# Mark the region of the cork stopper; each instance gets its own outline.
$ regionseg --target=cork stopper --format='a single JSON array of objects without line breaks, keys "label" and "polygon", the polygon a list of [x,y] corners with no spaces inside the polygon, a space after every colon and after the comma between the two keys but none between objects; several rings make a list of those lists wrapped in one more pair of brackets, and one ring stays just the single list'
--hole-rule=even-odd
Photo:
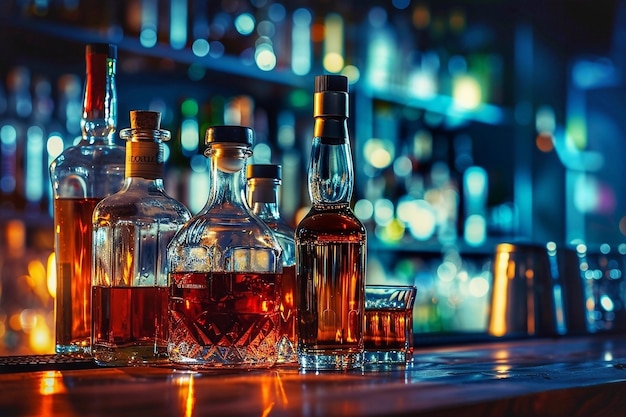
[{"label": "cork stopper", "polygon": [[161,113],[156,111],[138,110],[130,111],[130,121],[131,129],[136,129],[159,130],[160,126]]}]

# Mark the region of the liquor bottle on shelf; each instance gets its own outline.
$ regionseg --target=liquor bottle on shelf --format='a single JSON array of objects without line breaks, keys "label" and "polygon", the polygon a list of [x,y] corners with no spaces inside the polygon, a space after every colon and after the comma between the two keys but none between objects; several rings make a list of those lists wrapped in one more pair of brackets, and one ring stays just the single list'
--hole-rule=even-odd
[{"label": "liquor bottle on shelf", "polygon": [[245,162],[252,153],[253,130],[245,126],[212,126],[206,131],[207,156],[211,161],[211,187],[206,206],[180,229],[167,248],[170,267],[169,335],[168,352],[173,364],[195,368],[261,368],[273,366],[277,359],[276,345],[279,337],[280,291],[282,268],[280,244],[271,229],[249,209],[245,194]]},{"label": "liquor bottle on shelf", "polygon": [[294,230],[282,219],[280,211],[280,187],[282,179],[282,166],[274,164],[252,164],[247,166],[247,198],[252,211],[272,229],[282,248],[282,257],[283,271],[281,285],[280,320],[281,333],[277,346],[278,353],[277,364],[297,364],[297,357],[296,346],[297,340],[296,325],[297,316],[294,302],[295,290],[295,247]]},{"label": "liquor bottle on shelf", "polygon": [[86,45],[86,73],[83,96],[83,108],[81,120],[81,139],[78,144],[65,149],[50,165],[50,176],[54,198],[53,203],[57,283],[55,305],[56,353],[80,356],[90,356],[91,307],[92,217],[94,207],[103,198],[119,191],[124,181],[125,148],[114,141],[117,121],[117,94],[115,80],[117,49],[115,45],[95,43]]},{"label": "liquor bottle on shelf", "polygon": [[168,297],[167,274],[167,246],[175,234],[191,216],[189,210],[181,203],[165,193],[163,181],[164,161],[163,156],[163,141],[170,140],[170,131],[160,129],[160,113],[152,111],[130,111],[131,127],[120,131],[120,137],[126,140],[125,182],[121,191],[103,199],[95,207],[93,217],[92,310],[92,356],[99,365],[112,366],[157,364],[168,361],[167,348],[167,313]]},{"label": "liquor bottle on shelf", "polygon": [[308,185],[312,207],[296,227],[296,306],[298,313],[298,341],[297,346],[299,366],[303,369],[347,369],[359,367],[363,364],[364,352],[363,338],[366,271],[366,229],[353,213],[350,203],[354,180],[352,160],[347,126],[348,108],[348,84],[346,76],[322,75],[315,78],[314,110],[314,135],[308,171]]}]

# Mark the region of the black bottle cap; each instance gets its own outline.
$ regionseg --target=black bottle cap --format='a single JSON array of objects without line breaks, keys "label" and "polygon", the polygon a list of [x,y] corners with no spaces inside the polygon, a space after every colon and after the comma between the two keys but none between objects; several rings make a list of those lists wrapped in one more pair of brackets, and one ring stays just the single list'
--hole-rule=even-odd
[{"label": "black bottle cap", "polygon": [[282,169],[281,165],[273,164],[249,164],[246,169],[246,176],[248,179],[253,178],[264,178],[282,180]]},{"label": "black bottle cap", "polygon": [[321,92],[332,91],[343,92],[348,93],[348,77],[341,75],[320,75],[315,77],[315,93]]},{"label": "black bottle cap", "polygon": [[92,43],[86,45],[86,55],[97,53],[98,54],[106,54],[109,58],[113,59],[117,59],[117,46],[113,44],[107,43]]},{"label": "black bottle cap", "polygon": [[214,143],[236,143],[245,145],[251,147],[254,140],[254,132],[252,128],[242,126],[230,125],[220,125],[218,126],[212,126],[207,129],[205,137],[205,144],[208,145]]}]

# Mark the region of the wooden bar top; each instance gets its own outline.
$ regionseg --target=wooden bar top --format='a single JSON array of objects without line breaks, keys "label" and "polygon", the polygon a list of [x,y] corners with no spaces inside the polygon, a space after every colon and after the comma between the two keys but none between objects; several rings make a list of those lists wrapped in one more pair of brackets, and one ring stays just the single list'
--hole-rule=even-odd
[{"label": "wooden bar top", "polygon": [[70,369],[52,364],[48,370],[29,371],[29,365],[0,368],[0,417],[25,416],[152,416],[386,416],[622,416],[626,415],[626,336],[591,336],[589,337],[506,341],[450,347],[423,347],[416,350],[413,363],[406,366],[338,372],[303,372],[294,367],[278,367],[267,370],[243,371],[226,370],[194,372],[170,368],[103,368],[88,365],[85,369]]}]

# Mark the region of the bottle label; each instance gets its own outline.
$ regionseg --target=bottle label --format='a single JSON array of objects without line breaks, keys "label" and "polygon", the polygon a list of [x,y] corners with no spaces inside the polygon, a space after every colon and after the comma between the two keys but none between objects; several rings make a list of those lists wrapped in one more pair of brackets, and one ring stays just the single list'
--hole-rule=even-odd
[{"label": "bottle label", "polygon": [[126,142],[126,158],[125,173],[127,177],[142,177],[148,179],[153,179],[162,178],[164,165],[163,156],[163,150],[161,145],[152,141],[146,142],[145,141],[135,142]]}]

